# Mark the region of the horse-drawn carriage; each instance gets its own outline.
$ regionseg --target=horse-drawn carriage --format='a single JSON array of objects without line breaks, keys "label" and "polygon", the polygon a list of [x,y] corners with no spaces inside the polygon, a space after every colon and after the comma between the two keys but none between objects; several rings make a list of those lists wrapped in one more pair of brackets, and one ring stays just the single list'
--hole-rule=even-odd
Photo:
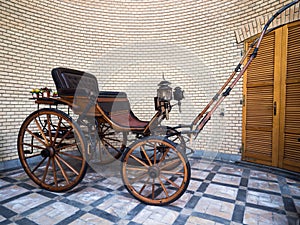
[{"label": "horse-drawn carriage", "polygon": [[[263,37],[267,32],[267,28],[278,15],[299,1],[292,2],[281,9],[267,22],[259,38],[255,40],[243,57],[229,78],[207,105],[196,117],[190,125],[171,127],[163,126],[162,121],[168,118],[172,107],[171,99],[177,100],[179,107],[184,93],[178,86],[173,93],[167,81],[162,81],[159,85],[155,99],[155,106],[156,112],[150,121],[139,120],[132,111],[126,93],[122,92],[109,92],[99,91],[96,77],[91,74],[65,68],[57,68],[52,70],[52,76],[58,92],[58,97],[41,98],[34,100],[38,104],[45,104],[49,106],[57,106],[65,105],[68,110],[68,114],[56,107],[49,107],[36,110],[27,117],[21,126],[18,138],[18,152],[21,163],[29,177],[38,185],[48,190],[60,192],[69,190],[77,185],[83,178],[87,170],[87,162],[95,164],[104,165],[119,159],[122,180],[129,193],[142,202],[154,205],[166,205],[178,199],[186,190],[190,181],[191,171],[189,162],[187,158],[188,149],[186,143],[188,139],[196,138],[217,108],[231,91],[256,56]],[[129,134],[135,136],[134,142],[128,139]]]},{"label": "horse-drawn carriage", "polygon": [[[157,112],[150,121],[140,121],[131,110],[126,93],[122,92],[99,92],[96,77],[91,74],[67,68],[57,68],[52,70],[52,76],[55,83],[59,97],[41,98],[35,100],[36,104],[59,105],[65,105],[71,109],[73,113],[72,117],[64,112],[56,108],[45,108],[37,110],[27,117],[21,127],[18,140],[19,157],[25,170],[32,180],[42,187],[51,191],[66,191],[77,185],[85,175],[87,168],[87,162],[102,164],[106,164],[118,159],[122,160],[121,173],[124,184],[130,193],[143,202],[150,204],[167,204],[179,198],[187,188],[190,177],[190,167],[186,155],[185,143],[179,132],[175,128],[160,126],[161,122],[167,115],[171,108],[170,102],[172,93],[167,84],[163,82],[158,90],[165,92],[169,96],[159,96],[156,100],[156,106]],[[137,140],[130,144],[127,138],[129,134],[134,134]],[[183,94],[177,89],[177,100],[182,100]]]}]

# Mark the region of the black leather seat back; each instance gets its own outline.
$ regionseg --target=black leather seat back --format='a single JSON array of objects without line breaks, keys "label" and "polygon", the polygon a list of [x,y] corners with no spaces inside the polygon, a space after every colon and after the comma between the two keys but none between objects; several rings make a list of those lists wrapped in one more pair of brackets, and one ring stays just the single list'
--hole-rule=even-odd
[{"label": "black leather seat back", "polygon": [[98,84],[96,77],[93,75],[85,72],[72,69],[59,67],[60,68],[54,68],[51,73],[52,73],[52,77],[55,83],[58,94],[61,97],[67,96],[82,95],[87,96],[93,93],[97,95],[99,91]]}]

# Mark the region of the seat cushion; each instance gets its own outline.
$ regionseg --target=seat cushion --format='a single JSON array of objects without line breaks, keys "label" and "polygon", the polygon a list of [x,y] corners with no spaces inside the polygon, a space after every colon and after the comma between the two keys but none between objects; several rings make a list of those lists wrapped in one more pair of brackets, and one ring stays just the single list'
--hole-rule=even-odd
[{"label": "seat cushion", "polygon": [[120,111],[122,112],[114,113],[110,114],[110,119],[119,126],[128,128],[129,127],[135,129],[143,129],[147,126],[149,122],[139,120],[131,111]]}]

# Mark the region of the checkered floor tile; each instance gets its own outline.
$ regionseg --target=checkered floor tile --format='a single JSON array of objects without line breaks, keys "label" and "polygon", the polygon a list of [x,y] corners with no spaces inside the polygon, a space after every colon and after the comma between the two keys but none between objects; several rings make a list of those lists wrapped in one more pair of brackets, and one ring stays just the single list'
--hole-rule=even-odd
[{"label": "checkered floor tile", "polygon": [[234,164],[216,161],[210,162],[195,158],[190,159],[192,167],[192,177],[188,189],[180,199],[168,206],[160,207],[151,206],[143,204],[133,198],[122,185],[120,178],[107,178],[98,173],[89,170],[82,182],[72,190],[64,193],[55,193],[47,191],[41,189],[30,180],[22,169],[13,170],[0,172],[0,224],[107,224],[127,224],[131,225],[140,224],[176,224],[180,225],[185,224],[191,225],[196,224],[230,224],[234,225],[243,224],[257,224],[299,225],[300,213],[300,177],[288,175],[281,172],[268,171],[246,165]]}]

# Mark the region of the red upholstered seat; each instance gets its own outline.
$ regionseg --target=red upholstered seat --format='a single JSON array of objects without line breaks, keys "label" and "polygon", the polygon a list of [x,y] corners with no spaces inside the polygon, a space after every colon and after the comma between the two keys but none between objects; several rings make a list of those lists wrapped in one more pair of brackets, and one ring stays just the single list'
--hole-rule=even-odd
[{"label": "red upholstered seat", "polygon": [[97,100],[98,104],[105,113],[111,120],[113,122],[121,127],[131,128],[132,130],[137,129],[143,129],[147,126],[149,122],[145,121],[142,121],[137,118],[131,110],[129,101],[125,92],[114,92],[100,91],[99,95]]},{"label": "red upholstered seat", "polygon": [[148,124],[148,122],[139,120],[131,111],[121,111],[123,112],[114,113],[110,115],[111,120],[115,123],[122,127],[138,128],[142,128],[144,129]]}]

